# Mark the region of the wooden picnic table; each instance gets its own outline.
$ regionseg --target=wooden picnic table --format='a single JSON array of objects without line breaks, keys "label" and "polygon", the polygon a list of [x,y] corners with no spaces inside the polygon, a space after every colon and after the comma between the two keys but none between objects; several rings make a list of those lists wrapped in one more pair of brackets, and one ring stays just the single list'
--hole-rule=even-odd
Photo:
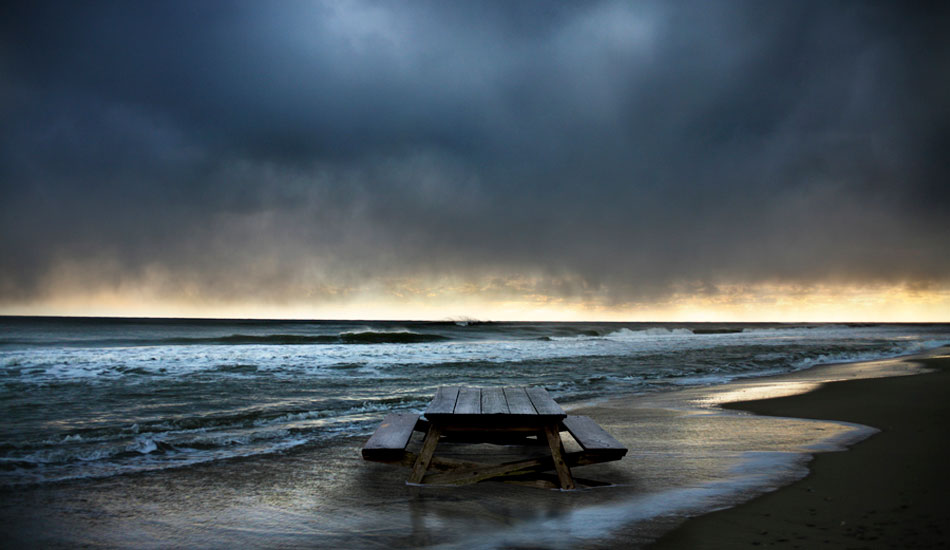
[{"label": "wooden picnic table", "polygon": [[[568,416],[543,387],[504,387],[484,388],[453,386],[439,388],[424,414],[424,420],[413,414],[390,413],[361,451],[365,459],[406,465],[411,467],[408,483],[447,484],[462,484],[554,470],[557,475],[557,485],[564,490],[576,488],[570,467],[620,459],[628,450],[592,420],[584,416]],[[498,464],[490,464],[441,458],[434,454],[442,437],[460,437],[472,442],[507,443],[518,437],[531,437],[545,443],[550,452],[548,456]],[[584,450],[566,454],[560,434],[567,430]],[[405,451],[413,431],[426,432],[420,450],[416,453]],[[433,465],[436,472],[428,472]]]}]

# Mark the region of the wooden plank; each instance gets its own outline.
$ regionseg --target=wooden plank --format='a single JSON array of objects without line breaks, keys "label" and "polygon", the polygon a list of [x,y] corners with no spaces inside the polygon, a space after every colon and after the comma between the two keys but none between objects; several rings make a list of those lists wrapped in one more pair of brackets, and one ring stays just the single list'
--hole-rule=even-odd
[{"label": "wooden plank", "polygon": [[453,415],[444,418],[439,422],[445,434],[450,434],[454,436],[461,433],[481,433],[488,434],[492,437],[500,433],[507,433],[520,434],[526,436],[537,434],[545,422],[543,420],[550,417],[530,416],[498,415]]},{"label": "wooden plank", "polygon": [[401,413],[389,413],[362,449],[363,457],[385,455],[403,451],[412,435],[420,415]]},{"label": "wooden plank", "polygon": [[504,391],[510,414],[517,415],[537,415],[537,412],[530,400],[523,387],[505,387]]},{"label": "wooden plank", "polygon": [[570,470],[564,459],[564,449],[560,437],[558,427],[554,425],[545,425],[544,432],[549,444],[551,450],[551,454],[560,483],[562,489],[567,490],[573,490],[575,486]]},{"label": "wooden plank", "polygon": [[[512,430],[505,428],[484,428],[480,425],[459,429],[455,426],[443,426],[443,439],[456,443],[489,443],[499,445],[517,445],[532,446],[547,445],[542,435],[539,442],[537,436],[541,426]],[[482,415],[488,419],[496,418],[499,420],[494,424],[503,425],[509,423],[510,415]]]},{"label": "wooden plank", "polygon": [[425,412],[425,416],[445,414],[453,414],[455,407],[460,387],[439,387],[433,399],[430,403]]},{"label": "wooden plank", "polygon": [[422,447],[414,464],[408,480],[409,483],[420,483],[425,475],[431,461],[440,436],[440,429],[434,424],[430,423],[429,428],[425,437]]},{"label": "wooden plank", "polygon": [[467,387],[463,387],[459,389],[458,399],[455,408],[455,415],[477,415],[481,413],[481,392],[479,388]]},{"label": "wooden plank", "polygon": [[526,393],[530,399],[533,405],[539,415],[552,415],[567,416],[561,407],[557,404],[546,390],[540,387],[530,387],[526,389]]},{"label": "wooden plank", "polygon": [[493,388],[483,388],[481,391],[481,414],[509,414],[509,409],[503,388],[498,387]]},{"label": "wooden plank", "polygon": [[597,450],[622,451],[625,453],[627,449],[593,420],[586,416],[568,416],[563,420],[563,424],[567,430],[581,446],[584,450],[593,451]]}]

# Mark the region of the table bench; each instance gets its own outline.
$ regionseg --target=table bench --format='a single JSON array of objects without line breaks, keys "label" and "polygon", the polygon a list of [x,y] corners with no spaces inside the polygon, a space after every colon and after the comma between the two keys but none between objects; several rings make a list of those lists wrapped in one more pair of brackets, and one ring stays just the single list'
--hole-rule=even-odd
[{"label": "table bench", "polygon": [[[362,455],[365,460],[404,465],[412,468],[407,482],[415,484],[469,484],[489,479],[523,477],[554,470],[557,476],[556,485],[564,490],[576,488],[571,467],[622,459],[628,450],[588,416],[568,416],[542,387],[479,388],[454,386],[439,388],[424,414],[424,419],[418,415],[405,413],[389,413],[363,448]],[[546,444],[550,454],[542,457],[497,464],[487,464],[435,456],[435,451],[442,438],[476,442],[503,444],[531,439],[538,444]],[[560,434],[563,430],[569,432],[582,450],[566,454]],[[406,450],[415,431],[426,433],[418,453]]]}]

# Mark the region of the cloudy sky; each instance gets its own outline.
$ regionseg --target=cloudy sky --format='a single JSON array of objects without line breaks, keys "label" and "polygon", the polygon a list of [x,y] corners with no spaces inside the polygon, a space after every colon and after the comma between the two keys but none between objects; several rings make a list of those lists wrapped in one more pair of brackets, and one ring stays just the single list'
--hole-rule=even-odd
[{"label": "cloudy sky", "polygon": [[794,1],[523,2],[369,1],[306,1],[6,2],[0,26],[0,313],[398,318],[776,319],[950,319],[950,17],[945,3]]}]

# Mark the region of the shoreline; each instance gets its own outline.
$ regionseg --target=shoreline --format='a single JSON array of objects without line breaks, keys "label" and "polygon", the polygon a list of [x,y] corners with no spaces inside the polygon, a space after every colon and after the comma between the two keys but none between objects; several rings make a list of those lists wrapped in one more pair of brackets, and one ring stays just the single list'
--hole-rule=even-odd
[{"label": "shoreline", "polygon": [[656,550],[683,548],[843,548],[912,548],[947,547],[950,536],[950,511],[945,495],[950,494],[950,485],[944,467],[950,459],[950,445],[945,440],[950,407],[947,396],[950,385],[950,358],[945,347],[925,357],[915,356],[903,360],[929,369],[919,375],[832,381],[805,393],[760,400],[736,401],[719,406],[767,417],[800,418],[849,422],[877,428],[878,432],[840,452],[816,453],[804,478],[733,507],[691,518],[647,547]]},{"label": "shoreline", "polygon": [[[707,511],[730,507],[806,476],[810,455],[848,455],[821,451],[850,445],[869,436],[868,428],[822,416],[817,421],[754,415],[722,404],[744,398],[797,394],[784,399],[796,399],[829,380],[917,373],[917,356],[818,366],[790,373],[731,381],[725,384],[611,398],[599,403],[573,403],[570,409],[591,416],[632,450],[623,461],[585,467],[575,475],[611,482],[613,486],[573,492],[547,491],[492,482],[464,487],[406,487],[403,469],[361,461],[359,450],[366,438],[355,435],[333,444],[275,454],[109,478],[80,480],[0,491],[0,525],[11,536],[0,548],[39,542],[48,547],[157,548],[172,546],[244,546],[249,548],[335,546],[362,548],[472,548],[472,537],[478,537],[480,547],[596,548],[643,547],[672,530],[660,543],[669,548],[695,547],[695,543],[675,542],[676,525],[704,519]],[[731,541],[706,547],[730,547]],[[900,379],[918,379],[926,376],[904,376]]]}]

